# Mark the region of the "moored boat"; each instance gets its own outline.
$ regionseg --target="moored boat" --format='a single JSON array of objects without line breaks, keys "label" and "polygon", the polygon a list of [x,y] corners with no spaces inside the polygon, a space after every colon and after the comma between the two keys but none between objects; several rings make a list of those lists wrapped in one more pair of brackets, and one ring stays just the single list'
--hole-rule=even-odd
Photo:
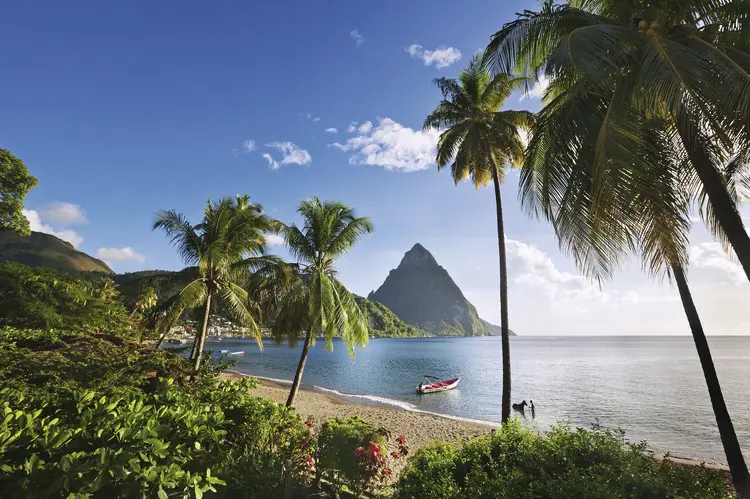
[{"label": "moored boat", "polygon": [[245,351],[238,351],[234,352],[228,352],[230,356],[231,355],[239,356],[243,356],[245,355]]},{"label": "moored boat", "polygon": [[416,392],[422,394],[446,391],[456,388],[461,378],[459,377],[448,380],[442,380],[434,376],[425,375],[426,381],[433,379],[438,381],[430,383],[422,383],[416,387]]}]

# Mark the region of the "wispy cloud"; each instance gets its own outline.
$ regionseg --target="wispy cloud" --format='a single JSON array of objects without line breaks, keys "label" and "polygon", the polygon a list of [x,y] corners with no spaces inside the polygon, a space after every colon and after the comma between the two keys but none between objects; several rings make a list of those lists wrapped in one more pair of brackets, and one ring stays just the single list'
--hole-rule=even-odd
[{"label": "wispy cloud", "polygon": [[286,242],[285,241],[283,237],[277,234],[270,234],[266,236],[266,241],[269,246],[273,246],[282,245]]},{"label": "wispy cloud", "polygon": [[408,172],[422,170],[434,164],[436,152],[436,148],[439,132],[432,130],[424,132],[406,127],[389,118],[383,118],[376,126],[368,120],[357,127],[354,122],[349,126],[350,134],[356,131],[357,135],[349,139],[344,143],[335,143],[328,145],[353,154],[349,160],[350,164],[363,164],[383,167],[387,169]]},{"label": "wispy cloud", "polygon": [[550,81],[544,74],[529,88],[529,90],[521,96],[519,100],[530,99],[542,99],[549,85]]},{"label": "wispy cloud", "polygon": [[66,202],[54,202],[42,206],[39,211],[39,215],[44,219],[60,227],[65,227],[77,225],[83,225],[88,223],[85,212],[80,205]]},{"label": "wispy cloud", "polygon": [[270,154],[263,154],[263,157],[269,161],[269,166],[273,169],[277,169],[280,164],[290,164],[307,165],[312,162],[311,156],[307,150],[301,148],[290,141],[283,142],[274,142],[266,144],[266,147],[274,148],[281,152],[283,158],[279,161],[274,160]]},{"label": "wispy cloud", "polygon": [[355,43],[357,47],[359,47],[363,45],[365,40],[364,38],[360,33],[358,29],[355,29],[350,32],[350,36]]},{"label": "wispy cloud", "polygon": [[263,153],[262,156],[264,158],[268,161],[270,169],[274,170],[279,168],[279,163],[273,159],[271,155],[267,153]]},{"label": "wispy cloud", "polygon": [[251,152],[257,149],[257,146],[255,141],[251,139],[249,139],[244,142],[242,147],[245,152]]},{"label": "wispy cloud", "polygon": [[109,264],[115,262],[144,262],[146,259],[144,255],[137,252],[131,247],[124,247],[122,248],[99,248],[97,252],[97,257]]},{"label": "wispy cloud", "polygon": [[425,66],[434,65],[437,69],[441,69],[447,67],[460,60],[462,54],[456,47],[440,47],[434,50],[429,50],[418,44],[414,43],[405,49],[414,59],[419,59],[423,61]]},{"label": "wispy cloud", "polygon": [[337,128],[331,127],[333,128],[327,128],[325,131],[329,133],[338,133],[338,132]]},{"label": "wispy cloud", "polygon": [[731,283],[737,286],[742,285],[747,283],[747,279],[744,271],[741,265],[730,258],[723,250],[720,243],[716,242],[705,242],[691,246],[689,254],[690,262],[695,268],[717,271],[720,279],[724,279],[728,278]]},{"label": "wispy cloud", "polygon": [[358,122],[356,121],[351,121],[347,128],[347,132],[351,134],[352,133],[353,133],[357,130],[357,126]]},{"label": "wispy cloud", "polygon": [[23,212],[24,216],[28,219],[31,231],[40,232],[52,235],[70,243],[76,248],[83,243],[84,238],[72,230],[69,229],[57,230],[51,226],[43,222],[38,212],[34,210],[28,210],[24,209]]},{"label": "wispy cloud", "polygon": [[310,112],[306,112],[304,113],[300,113],[300,116],[304,118],[313,122],[318,122],[320,121],[320,117],[317,117],[313,116]]}]

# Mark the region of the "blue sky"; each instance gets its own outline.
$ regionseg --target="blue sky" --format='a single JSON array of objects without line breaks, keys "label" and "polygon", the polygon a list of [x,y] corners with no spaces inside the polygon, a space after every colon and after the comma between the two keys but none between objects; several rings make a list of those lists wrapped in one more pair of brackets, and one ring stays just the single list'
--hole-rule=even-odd
[{"label": "blue sky", "polygon": [[[496,245],[493,196],[490,189],[477,191],[468,184],[454,187],[447,172],[438,173],[432,160],[435,136],[418,133],[423,119],[441,97],[430,80],[440,76],[455,76],[477,50],[485,46],[491,34],[523,8],[534,8],[535,2],[382,2],[375,6],[360,2],[193,2],[32,2],[12,1],[3,5],[4,26],[0,34],[3,100],[0,145],[24,160],[40,183],[25,203],[34,227],[66,237],[91,255],[101,255],[118,271],[158,268],[176,269],[181,265],[162,234],[149,230],[155,211],[175,208],[197,221],[206,198],[247,193],[281,221],[295,221],[295,205],[310,195],[341,200],[373,219],[376,227],[339,265],[342,281],[362,295],[377,287],[415,241],[424,244],[451,274],[484,317],[498,323]],[[579,276],[572,262],[559,252],[550,227],[527,218],[517,206],[517,174],[511,173],[503,189],[511,262],[511,326],[522,334],[686,333],[687,328],[673,290],[647,282],[635,265],[600,291]],[[710,332],[741,333],[750,329],[750,314],[743,305],[750,296],[746,280],[737,279],[737,265],[717,248],[703,228],[696,224],[694,285]],[[536,96],[510,97],[505,107],[540,109]]]}]

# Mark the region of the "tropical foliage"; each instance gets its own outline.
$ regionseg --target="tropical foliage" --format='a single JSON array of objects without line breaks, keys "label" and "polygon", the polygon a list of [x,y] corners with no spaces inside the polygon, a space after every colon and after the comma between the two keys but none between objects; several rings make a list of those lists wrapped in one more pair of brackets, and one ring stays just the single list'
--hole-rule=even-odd
[{"label": "tropical foliage", "polygon": [[309,432],[294,411],[248,395],[256,383],[252,379],[217,384],[217,374],[227,366],[210,361],[196,374],[188,361],[172,351],[157,350],[110,335],[0,328],[0,415],[0,497],[173,497],[198,497],[216,487],[220,497],[283,497],[288,491],[303,488]]},{"label": "tropical foliage", "polygon": [[505,100],[526,81],[508,74],[500,73],[492,77],[482,64],[479,57],[475,56],[457,80],[442,78],[434,80],[444,97],[436,109],[425,119],[424,128],[445,129],[441,134],[438,144],[436,161],[439,169],[450,164],[452,178],[456,184],[469,178],[478,189],[493,180],[496,202],[500,276],[500,296],[503,379],[502,404],[502,422],[507,421],[510,416],[511,400],[511,386],[507,275],[504,226],[500,185],[504,178],[504,167],[521,165],[524,157],[524,146],[519,130],[529,128],[533,121],[533,115],[527,111],[499,111]]},{"label": "tropical foliage", "polygon": [[164,231],[188,267],[174,277],[185,287],[162,305],[159,311],[164,313],[159,322],[159,329],[165,330],[173,326],[186,310],[201,308],[203,312],[200,330],[196,336],[190,356],[196,370],[200,367],[213,298],[219,300],[237,323],[248,328],[249,332],[262,347],[260,332],[260,310],[257,305],[249,300],[248,293],[243,287],[250,279],[251,272],[259,273],[268,272],[279,266],[280,262],[277,258],[265,255],[266,235],[277,227],[277,223],[263,212],[262,206],[250,202],[249,197],[223,198],[214,202],[209,201],[205,208],[202,221],[193,227],[184,215],[171,210],[158,213],[153,228]]},{"label": "tropical foliage", "polygon": [[357,217],[354,210],[339,202],[321,201],[316,197],[302,202],[297,210],[303,219],[302,227],[292,224],[279,227],[287,248],[298,264],[292,266],[290,276],[283,275],[283,283],[272,287],[261,301],[270,312],[267,323],[277,341],[289,340],[293,345],[304,335],[303,349],[287,403],[292,405],[299,387],[310,347],[314,345],[316,335],[322,334],[325,338],[327,349],[333,349],[333,337],[339,335],[353,357],[355,346],[363,347],[368,339],[367,322],[354,297],[336,277],[335,261],[351,249],[362,236],[373,231],[372,222],[366,217]]},{"label": "tropical foliage", "polygon": [[316,462],[316,480],[319,484],[322,478],[332,484],[334,490],[337,494],[346,487],[354,493],[355,497],[359,497],[366,491],[371,492],[382,491],[392,476],[391,462],[404,457],[409,453],[405,438],[401,436],[394,440],[397,449],[388,454],[387,446],[391,435],[385,428],[378,428],[355,416],[345,420],[337,418],[330,419],[323,424],[317,435]]},{"label": "tropical foliage", "polygon": [[485,58],[500,71],[513,66],[536,73],[545,72],[550,79],[545,106],[533,128],[520,184],[522,200],[528,209],[552,221],[563,248],[569,250],[584,271],[599,279],[611,277],[624,253],[634,250],[642,255],[644,268],[651,274],[675,278],[694,337],[736,490],[750,496],[750,477],[723,397],[705,335],[688,287],[684,269],[688,262],[689,209],[694,201],[703,202],[703,215],[713,230],[732,244],[746,268],[750,260],[750,240],[741,225],[738,235],[737,189],[745,180],[748,105],[731,92],[747,92],[750,80],[742,51],[750,38],[736,22],[730,3],[664,2],[646,7],[635,3],[574,1],[564,5],[545,4],[541,12],[526,12],[495,35]]},{"label": "tropical foliage", "polygon": [[544,435],[523,427],[515,419],[489,435],[470,441],[459,449],[452,445],[439,442],[419,450],[410,458],[408,468],[399,479],[396,498],[467,499],[482,497],[520,497],[538,499],[569,497],[597,499],[668,497],[715,498],[731,498],[720,473],[705,468],[680,466],[668,460],[657,461],[645,449],[645,444],[626,444],[618,433],[596,429],[592,431],[572,429],[565,425],[554,426]]},{"label": "tropical foliage", "polygon": [[[750,275],[750,237],[744,229],[727,180],[746,164],[750,113],[750,85],[749,62],[750,32],[741,20],[748,13],[732,1],[706,2],[701,0],[648,2],[589,1],[575,0],[562,4],[545,3],[541,12],[526,11],[495,34],[487,50],[485,60],[498,73],[517,69],[534,75],[544,73],[550,82],[545,95],[546,104],[533,128],[521,181],[524,189],[521,197],[536,210],[551,217],[558,210],[561,224],[575,223],[576,211],[559,209],[568,194],[584,191],[597,192],[590,200],[603,223],[591,226],[587,237],[593,250],[579,249],[572,243],[564,242],[583,267],[594,276],[608,276],[612,269],[606,264],[619,249],[608,245],[606,235],[598,239],[598,233],[625,216],[626,223],[639,216],[636,210],[611,211],[612,201],[606,188],[622,182],[650,191],[648,181],[654,166],[670,162],[683,194],[703,203],[703,213],[711,228],[732,244],[746,272]],[[688,222],[687,213],[680,213],[683,224]]]},{"label": "tropical foliage", "polygon": [[79,277],[60,274],[51,270],[14,263],[5,263],[0,265],[0,325],[5,325],[23,328],[58,328],[92,332],[98,331],[119,332],[128,328],[130,323],[127,312],[119,300],[118,293],[111,280],[105,276],[93,281]]},{"label": "tropical foliage", "polygon": [[24,163],[7,150],[0,148],[0,230],[9,230],[25,235],[30,235],[29,221],[23,213],[23,202],[28,192],[37,185],[37,179],[30,175]]}]

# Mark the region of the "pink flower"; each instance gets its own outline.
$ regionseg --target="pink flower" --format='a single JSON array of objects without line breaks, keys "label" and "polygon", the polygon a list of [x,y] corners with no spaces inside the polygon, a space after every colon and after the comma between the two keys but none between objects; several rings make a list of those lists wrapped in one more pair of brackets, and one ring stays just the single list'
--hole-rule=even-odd
[{"label": "pink flower", "polygon": [[362,447],[357,447],[359,448],[355,449],[354,454],[356,457],[360,457],[361,456],[365,453],[365,449]]}]

